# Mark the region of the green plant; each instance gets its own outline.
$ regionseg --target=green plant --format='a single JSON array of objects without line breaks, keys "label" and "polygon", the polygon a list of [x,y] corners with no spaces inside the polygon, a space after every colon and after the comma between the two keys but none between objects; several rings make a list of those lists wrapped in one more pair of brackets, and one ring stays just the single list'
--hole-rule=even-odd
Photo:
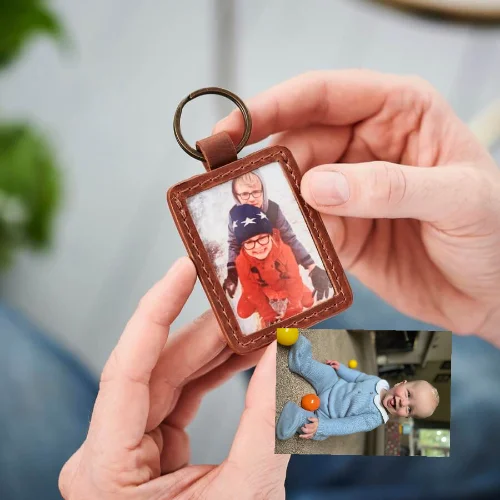
[{"label": "green plant", "polygon": [[[60,196],[60,172],[50,143],[36,127],[28,123],[19,123],[4,120],[0,122],[0,268],[4,268],[11,262],[15,249],[25,246],[36,248],[46,247],[50,243],[53,220]],[[24,48],[35,35],[47,35],[57,39],[62,38],[62,28],[57,18],[44,0],[0,0],[0,71],[4,71],[19,58]]]}]

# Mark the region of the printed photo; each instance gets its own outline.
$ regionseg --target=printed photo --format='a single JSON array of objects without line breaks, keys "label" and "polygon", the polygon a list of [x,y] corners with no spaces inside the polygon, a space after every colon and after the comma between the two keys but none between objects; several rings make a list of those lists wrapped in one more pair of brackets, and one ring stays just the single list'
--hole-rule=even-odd
[{"label": "printed photo", "polygon": [[277,331],[278,345],[276,375],[276,413],[275,454],[311,454],[450,457],[450,404],[451,374],[441,374],[443,362],[451,365],[451,332],[354,331],[313,329],[303,330],[288,328]]},{"label": "printed photo", "polygon": [[309,309],[332,296],[334,289],[322,262],[302,214],[280,165],[273,163],[244,174],[232,180],[192,196],[187,200],[190,213],[220,282],[238,320],[242,333],[248,335]]}]

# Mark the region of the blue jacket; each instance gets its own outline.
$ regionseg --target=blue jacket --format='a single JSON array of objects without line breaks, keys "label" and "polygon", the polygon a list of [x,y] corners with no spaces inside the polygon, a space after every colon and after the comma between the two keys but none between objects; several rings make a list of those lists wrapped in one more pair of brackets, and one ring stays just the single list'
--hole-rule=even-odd
[{"label": "blue jacket", "polygon": [[385,409],[381,406],[379,392],[383,389],[389,389],[389,384],[384,380],[376,376],[364,374],[356,370],[350,369],[344,365],[340,365],[337,374],[339,378],[333,387],[318,395],[321,401],[318,422],[318,427],[314,440],[321,440],[333,435],[345,435],[360,432],[367,432],[387,422],[388,415]]}]

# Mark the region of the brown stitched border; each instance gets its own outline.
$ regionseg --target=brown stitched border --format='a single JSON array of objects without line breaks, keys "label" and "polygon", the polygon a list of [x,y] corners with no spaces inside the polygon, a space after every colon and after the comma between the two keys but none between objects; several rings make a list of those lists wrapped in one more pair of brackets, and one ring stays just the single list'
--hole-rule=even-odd
[{"label": "brown stitched border", "polygon": [[[195,264],[203,287],[211,304],[220,326],[232,350],[239,354],[244,354],[263,347],[274,340],[277,327],[297,327],[306,328],[343,311],[352,304],[352,292],[346,277],[322,220],[318,213],[306,204],[300,194],[301,173],[289,150],[279,146],[273,146],[249,155],[242,159],[209,172],[193,177],[170,188],[167,194],[167,200],[176,225],[189,254]],[[304,312],[249,335],[242,333],[235,315],[216,274],[187,206],[187,199],[197,194],[233,179],[246,173],[272,163],[279,163],[294,195],[327,273],[335,289],[334,296]]]}]

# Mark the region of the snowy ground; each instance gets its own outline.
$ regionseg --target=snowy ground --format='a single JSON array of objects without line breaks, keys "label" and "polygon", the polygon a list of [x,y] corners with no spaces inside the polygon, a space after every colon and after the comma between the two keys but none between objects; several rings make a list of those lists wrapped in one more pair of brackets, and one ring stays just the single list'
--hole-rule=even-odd
[{"label": "snowy ground", "polygon": [[[229,212],[235,203],[231,188],[231,181],[220,185],[198,194],[188,199],[188,206],[200,236],[213,258],[213,264],[221,284],[226,276],[228,253],[228,222]],[[279,163],[274,163],[257,169],[266,186],[268,198],[277,203],[295,232],[299,240],[304,246],[317,264],[323,265],[301,212]],[[244,334],[254,333],[257,329],[257,314],[245,320],[239,319],[241,329]],[[240,283],[233,299],[228,298],[234,312],[241,294]],[[299,267],[303,281],[312,290],[312,283],[304,268]]]}]

